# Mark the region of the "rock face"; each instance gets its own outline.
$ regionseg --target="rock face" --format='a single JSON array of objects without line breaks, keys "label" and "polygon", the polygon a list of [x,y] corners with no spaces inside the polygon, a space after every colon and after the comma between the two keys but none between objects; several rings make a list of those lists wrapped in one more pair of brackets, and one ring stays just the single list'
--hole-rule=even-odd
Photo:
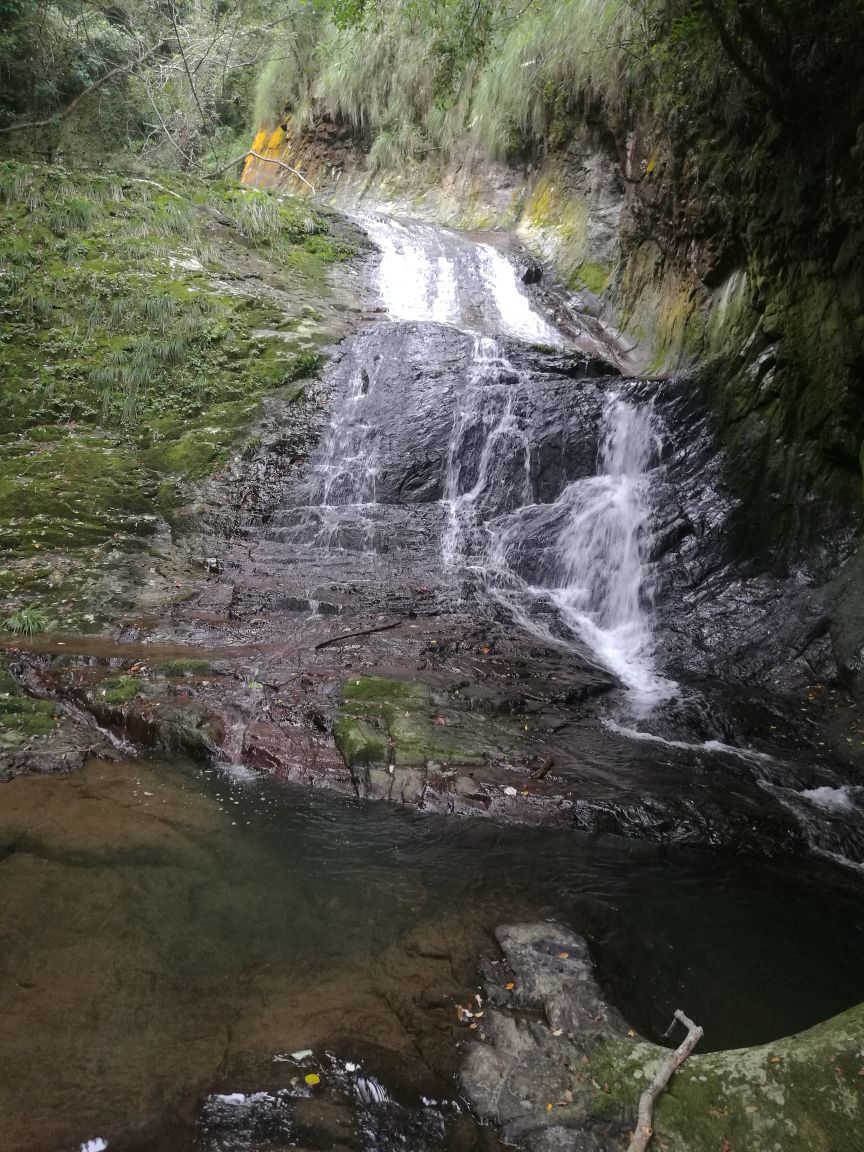
[{"label": "rock face", "polygon": [[[808,844],[858,860],[864,856],[848,763],[832,757],[806,714],[763,690],[797,687],[832,670],[824,607],[811,586],[753,572],[736,560],[728,534],[738,506],[706,411],[690,382],[627,379],[602,358],[508,339],[493,341],[438,323],[382,322],[347,341],[322,387],[331,408],[295,431],[270,427],[253,456],[228,474],[207,503],[213,525],[232,524],[233,540],[209,539],[202,553],[212,580],[162,622],[129,629],[123,640],[147,639],[136,648],[108,645],[104,668],[76,660],[67,644],[37,670],[34,691],[71,700],[114,729],[150,745],[239,762],[306,785],[428,810],[554,824],[665,843],[720,845],[758,853],[801,852]],[[652,417],[651,459],[641,479],[646,501],[645,595],[652,589],[658,666],[688,684],[689,699],[628,727],[626,695],[576,631],[566,628],[553,600],[573,488],[597,481],[604,412],[619,402]],[[168,658],[192,645],[214,668],[175,668]],[[826,792],[846,805],[829,809],[812,799]]]},{"label": "rock face", "polygon": [[[554,922],[503,927],[496,934],[505,961],[485,961],[488,1000],[484,1021],[486,1042],[471,1044],[461,1071],[462,1089],[480,1117],[501,1126],[505,1140],[533,1152],[555,1152],[566,1149],[619,1152],[627,1146],[640,1095],[666,1051],[637,1037],[605,1002],[595,979],[585,940]],[[721,1148],[766,1152],[858,1152],[864,1113],[864,1004],[802,1034],[757,1047],[691,1056],[677,1073],[654,1109],[655,1146],[680,1152],[716,1152]],[[510,997],[501,985],[514,985]]]},{"label": "rock face", "polygon": [[[719,440],[729,454],[729,482],[739,507],[729,524],[728,594],[716,578],[705,586],[700,663],[709,675],[721,621],[738,614],[739,604],[750,602],[768,617],[765,631],[794,647],[796,669],[774,673],[771,656],[748,644],[748,612],[741,628],[742,663],[748,672],[784,689],[823,673],[833,658],[854,691],[864,692],[864,678],[858,666],[864,631],[853,606],[864,598],[862,563],[853,557],[862,525],[861,452],[864,425],[859,395],[862,358],[860,190],[855,148],[837,142],[854,139],[859,123],[848,109],[822,155],[797,159],[812,143],[812,133],[775,140],[769,128],[760,145],[735,139],[738,128],[710,123],[716,109],[704,106],[690,125],[694,136],[664,149],[650,113],[640,129],[619,137],[615,146],[573,116],[538,168],[525,171],[494,164],[434,163],[413,168],[408,179],[365,167],[364,142],[322,120],[306,130],[289,123],[258,144],[299,159],[343,207],[374,199],[396,211],[459,226],[514,228],[530,250],[553,267],[583,308],[627,334],[628,363],[634,371],[700,371]],[[247,167],[246,181],[266,185],[283,178],[275,164],[259,163]],[[780,575],[793,610],[787,614],[768,586]],[[825,587],[846,562],[837,595],[812,597],[811,590]],[[813,229],[811,220],[840,212],[834,228]],[[773,117],[741,117],[756,132]],[[819,167],[836,147],[829,176]],[[727,160],[719,165],[717,147],[728,149]],[[845,189],[826,198],[825,188]],[[760,161],[736,163],[745,154]],[[745,99],[759,98],[749,86]]]}]

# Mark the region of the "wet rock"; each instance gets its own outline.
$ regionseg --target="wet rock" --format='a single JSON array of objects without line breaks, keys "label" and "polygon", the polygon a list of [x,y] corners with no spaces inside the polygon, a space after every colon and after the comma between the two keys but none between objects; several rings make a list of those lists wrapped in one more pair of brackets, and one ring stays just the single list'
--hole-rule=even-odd
[{"label": "wet rock", "polygon": [[[559,925],[547,923],[500,928],[496,934],[514,988],[510,1007],[486,1007],[486,1043],[471,1043],[460,1074],[463,1090],[480,1118],[501,1126],[503,1139],[532,1152],[547,1152],[564,1147],[616,1152],[626,1145],[635,1120],[639,1096],[667,1050],[639,1038],[605,1002],[592,971],[585,940]],[[860,1072],[864,1027],[864,1004],[806,1032],[754,1048],[692,1055],[677,1073],[654,1110],[654,1142],[675,1152],[714,1152],[723,1145],[758,1152],[810,1152],[817,1147],[839,1152],[856,1152],[864,1110],[864,1084]]]},{"label": "wet rock", "polygon": [[260,721],[248,725],[243,734],[242,757],[245,764],[300,784],[350,794],[354,792],[351,776],[342,760],[332,745],[319,734],[297,725],[290,726]]},{"label": "wet rock", "polygon": [[832,645],[839,669],[844,679],[858,696],[864,695],[864,547],[859,547],[838,574],[833,582],[829,595]]},{"label": "wet rock", "polygon": [[527,285],[533,285],[538,284],[542,280],[543,272],[542,268],[538,263],[529,263],[520,270],[520,278],[523,283]]}]

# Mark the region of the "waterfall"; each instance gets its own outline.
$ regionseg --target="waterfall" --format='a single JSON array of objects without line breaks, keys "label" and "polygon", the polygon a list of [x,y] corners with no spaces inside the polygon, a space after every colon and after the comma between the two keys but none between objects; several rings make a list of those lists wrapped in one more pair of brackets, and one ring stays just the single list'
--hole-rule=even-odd
[{"label": "waterfall", "polygon": [[651,664],[650,592],[645,555],[650,535],[650,516],[648,504],[648,471],[657,454],[658,440],[650,404],[637,406],[614,393],[608,398],[603,415],[597,476],[572,483],[561,496],[569,511],[556,548],[560,584],[552,592],[552,598],[570,630],[582,636],[605,664],[639,695],[650,697],[665,691]]},{"label": "waterfall", "polygon": [[658,462],[660,441],[651,403],[636,403],[613,391],[607,398],[602,415],[596,475],[570,482],[552,504],[533,503],[531,480],[531,442],[519,410],[528,408],[528,385],[494,340],[479,337],[456,412],[448,450],[445,492],[448,515],[442,550],[445,565],[452,570],[461,564],[481,575],[488,592],[525,628],[546,641],[582,643],[633,692],[639,705],[650,706],[674,694],[674,685],[657,674],[652,662],[651,589],[647,553],[650,540],[649,474]]},{"label": "waterfall", "polygon": [[[445,568],[452,569],[468,555],[467,541],[490,514],[530,501],[530,442],[514,411],[514,399],[521,377],[503,356],[497,340],[487,337],[475,337],[472,361],[469,366],[465,387],[459,398],[447,451],[444,493],[448,516],[442,551]],[[470,450],[480,439],[479,456]]]},{"label": "waterfall", "polygon": [[376,214],[359,215],[357,220],[382,251],[378,271],[378,289],[388,315],[397,320],[450,323],[465,329],[493,334],[504,333],[529,341],[558,346],[562,343],[560,334],[533,308],[530,300],[520,288],[515,266],[503,253],[488,243],[476,243],[459,234],[413,222],[404,222]]},{"label": "waterfall", "polygon": [[[372,216],[362,221],[383,252],[378,268],[379,289],[391,320],[408,321],[415,327],[382,325],[357,338],[341,369],[344,390],[293,507],[282,511],[270,530],[282,541],[315,548],[350,550],[370,572],[384,555],[411,558],[415,539],[434,547],[436,531],[446,577],[463,592],[502,605],[523,628],[547,642],[574,648],[616,674],[641,703],[652,704],[671,695],[673,686],[655,672],[652,660],[650,545],[650,478],[659,461],[659,432],[651,404],[634,398],[626,382],[616,381],[599,409],[602,386],[592,382],[588,391],[600,418],[596,472],[586,477],[584,451],[577,480],[560,471],[546,500],[537,494],[533,477],[545,467],[536,438],[536,370],[522,371],[507,357],[501,335],[536,343],[561,342],[519,283],[513,263],[491,245],[423,225]],[[422,460],[400,455],[401,425],[416,421],[418,431],[435,427],[434,439],[424,432]],[[393,481],[418,469],[425,470],[421,496]],[[414,387],[427,371],[422,357],[432,357],[431,391]],[[452,336],[422,326],[429,321],[451,325]],[[590,417],[585,434],[594,437],[597,416]],[[588,385],[577,379],[571,383],[576,395]]]}]

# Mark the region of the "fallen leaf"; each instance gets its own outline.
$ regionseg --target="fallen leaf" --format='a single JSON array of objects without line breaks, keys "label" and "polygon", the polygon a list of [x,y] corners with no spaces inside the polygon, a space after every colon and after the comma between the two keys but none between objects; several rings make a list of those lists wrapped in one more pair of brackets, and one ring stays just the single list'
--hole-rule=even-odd
[{"label": "fallen leaf", "polygon": [[317,1074],[313,1073],[308,1073],[304,1078],[306,1084],[310,1086],[314,1086],[320,1083],[320,1078]]},{"label": "fallen leaf", "polygon": [[551,1111],[553,1107],[552,1103],[547,1103],[546,1105],[546,1109],[547,1111]]},{"label": "fallen leaf", "polygon": [[515,987],[515,983],[511,981],[505,984],[505,989],[509,991],[509,990],[513,990]]},{"label": "fallen leaf", "polygon": [[781,1063],[781,1057],[776,1055],[770,1056],[770,1064],[777,1064]]},{"label": "fallen leaf", "polygon": [[569,959],[569,952],[565,951],[560,951],[558,954],[558,958],[563,959]]},{"label": "fallen leaf", "polygon": [[554,1037],[558,1037],[562,1035],[564,1030],[560,1028],[552,1030],[552,1034]]}]

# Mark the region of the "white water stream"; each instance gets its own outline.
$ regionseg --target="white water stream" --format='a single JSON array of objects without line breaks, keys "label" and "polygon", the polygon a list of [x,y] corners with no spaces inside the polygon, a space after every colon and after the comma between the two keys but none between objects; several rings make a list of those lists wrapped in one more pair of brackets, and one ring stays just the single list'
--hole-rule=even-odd
[{"label": "white water stream", "polygon": [[562,342],[561,335],[532,306],[528,297],[520,290],[515,265],[493,245],[474,242],[459,234],[413,222],[401,222],[386,216],[372,214],[359,217],[358,221],[382,252],[378,270],[378,291],[391,319],[449,323],[468,330],[507,334],[528,341],[559,346]]},{"label": "white water stream", "polygon": [[[631,401],[610,386],[600,420],[596,474],[569,482],[553,502],[538,502],[531,482],[537,447],[531,437],[532,377],[509,361],[501,341],[508,338],[560,347],[563,341],[519,282],[515,263],[495,247],[455,233],[378,215],[367,215],[359,220],[381,250],[377,288],[391,320],[444,323],[473,334],[473,355],[459,380],[449,368],[441,390],[455,386],[453,424],[444,451],[443,502],[446,515],[441,550],[444,567],[452,574],[475,573],[485,589],[526,629],[553,645],[573,645],[616,674],[631,691],[636,708],[645,710],[674,694],[675,686],[657,674],[652,661],[651,592],[646,555],[650,541],[650,476],[658,464],[659,434],[650,404]],[[325,437],[316,467],[312,501],[319,542],[339,547],[340,531],[351,517],[352,541],[374,513],[382,429],[376,422],[374,396],[380,357],[361,365]],[[399,412],[399,396],[389,398]],[[585,386],[574,378],[573,390]]]}]

